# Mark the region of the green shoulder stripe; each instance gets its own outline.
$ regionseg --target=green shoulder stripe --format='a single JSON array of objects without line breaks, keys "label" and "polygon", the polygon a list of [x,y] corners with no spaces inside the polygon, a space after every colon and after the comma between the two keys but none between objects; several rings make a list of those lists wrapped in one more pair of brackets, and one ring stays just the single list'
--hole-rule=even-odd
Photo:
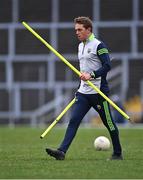
[{"label": "green shoulder stripe", "polygon": [[108,53],[108,50],[105,48],[101,48],[103,49],[98,50],[98,54],[100,55],[106,53]]}]

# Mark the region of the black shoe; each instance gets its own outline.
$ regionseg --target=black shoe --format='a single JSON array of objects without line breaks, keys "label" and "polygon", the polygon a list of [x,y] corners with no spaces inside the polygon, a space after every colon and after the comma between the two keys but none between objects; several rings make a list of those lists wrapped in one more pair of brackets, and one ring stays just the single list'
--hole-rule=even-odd
[{"label": "black shoe", "polygon": [[121,155],[117,155],[113,154],[109,159],[106,160],[123,160],[123,156]]},{"label": "black shoe", "polygon": [[57,160],[64,160],[65,158],[65,153],[59,150],[54,150],[47,148],[46,149],[47,154],[48,154],[53,157]]}]

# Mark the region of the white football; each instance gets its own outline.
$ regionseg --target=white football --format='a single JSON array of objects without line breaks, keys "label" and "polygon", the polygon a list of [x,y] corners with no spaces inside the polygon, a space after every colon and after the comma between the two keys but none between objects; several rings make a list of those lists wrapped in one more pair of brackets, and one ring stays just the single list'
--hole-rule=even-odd
[{"label": "white football", "polygon": [[97,151],[105,151],[109,150],[110,146],[110,142],[108,138],[104,136],[100,136],[96,138],[94,142],[94,146]]}]

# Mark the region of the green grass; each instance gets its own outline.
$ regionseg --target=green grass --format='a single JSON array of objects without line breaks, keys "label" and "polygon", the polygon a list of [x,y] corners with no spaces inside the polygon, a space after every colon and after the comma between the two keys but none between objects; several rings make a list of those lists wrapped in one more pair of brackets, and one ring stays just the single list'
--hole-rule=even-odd
[{"label": "green grass", "polygon": [[45,148],[48,147],[56,148],[61,141],[64,135],[65,129],[55,128],[42,140],[39,138],[44,129],[32,128],[19,128],[11,129],[4,127],[0,129],[0,178],[7,179],[7,178],[20,179],[30,179],[34,178],[41,179],[43,178],[48,179],[91,179],[107,179],[114,179],[118,178],[123,179],[139,179],[143,178],[143,143],[142,139],[143,135],[143,129],[120,129],[120,133],[124,156],[124,161],[105,161],[110,156],[112,152],[112,148],[108,151],[105,152],[97,151],[93,148],[93,142],[96,137],[100,135],[104,135],[109,137],[108,132],[104,129],[79,129],[78,133],[67,154],[65,161],[57,161],[50,157],[45,153]]}]

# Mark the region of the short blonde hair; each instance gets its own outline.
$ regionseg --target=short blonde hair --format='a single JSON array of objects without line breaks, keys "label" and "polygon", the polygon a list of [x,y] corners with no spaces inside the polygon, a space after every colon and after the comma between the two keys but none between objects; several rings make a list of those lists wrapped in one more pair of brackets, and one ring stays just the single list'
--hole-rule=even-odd
[{"label": "short blonde hair", "polygon": [[78,17],[74,19],[74,23],[77,24],[81,24],[85,27],[84,28],[88,29],[86,28],[90,28],[91,29],[91,33],[93,28],[93,27],[91,19],[88,17],[80,16],[82,17]]}]

